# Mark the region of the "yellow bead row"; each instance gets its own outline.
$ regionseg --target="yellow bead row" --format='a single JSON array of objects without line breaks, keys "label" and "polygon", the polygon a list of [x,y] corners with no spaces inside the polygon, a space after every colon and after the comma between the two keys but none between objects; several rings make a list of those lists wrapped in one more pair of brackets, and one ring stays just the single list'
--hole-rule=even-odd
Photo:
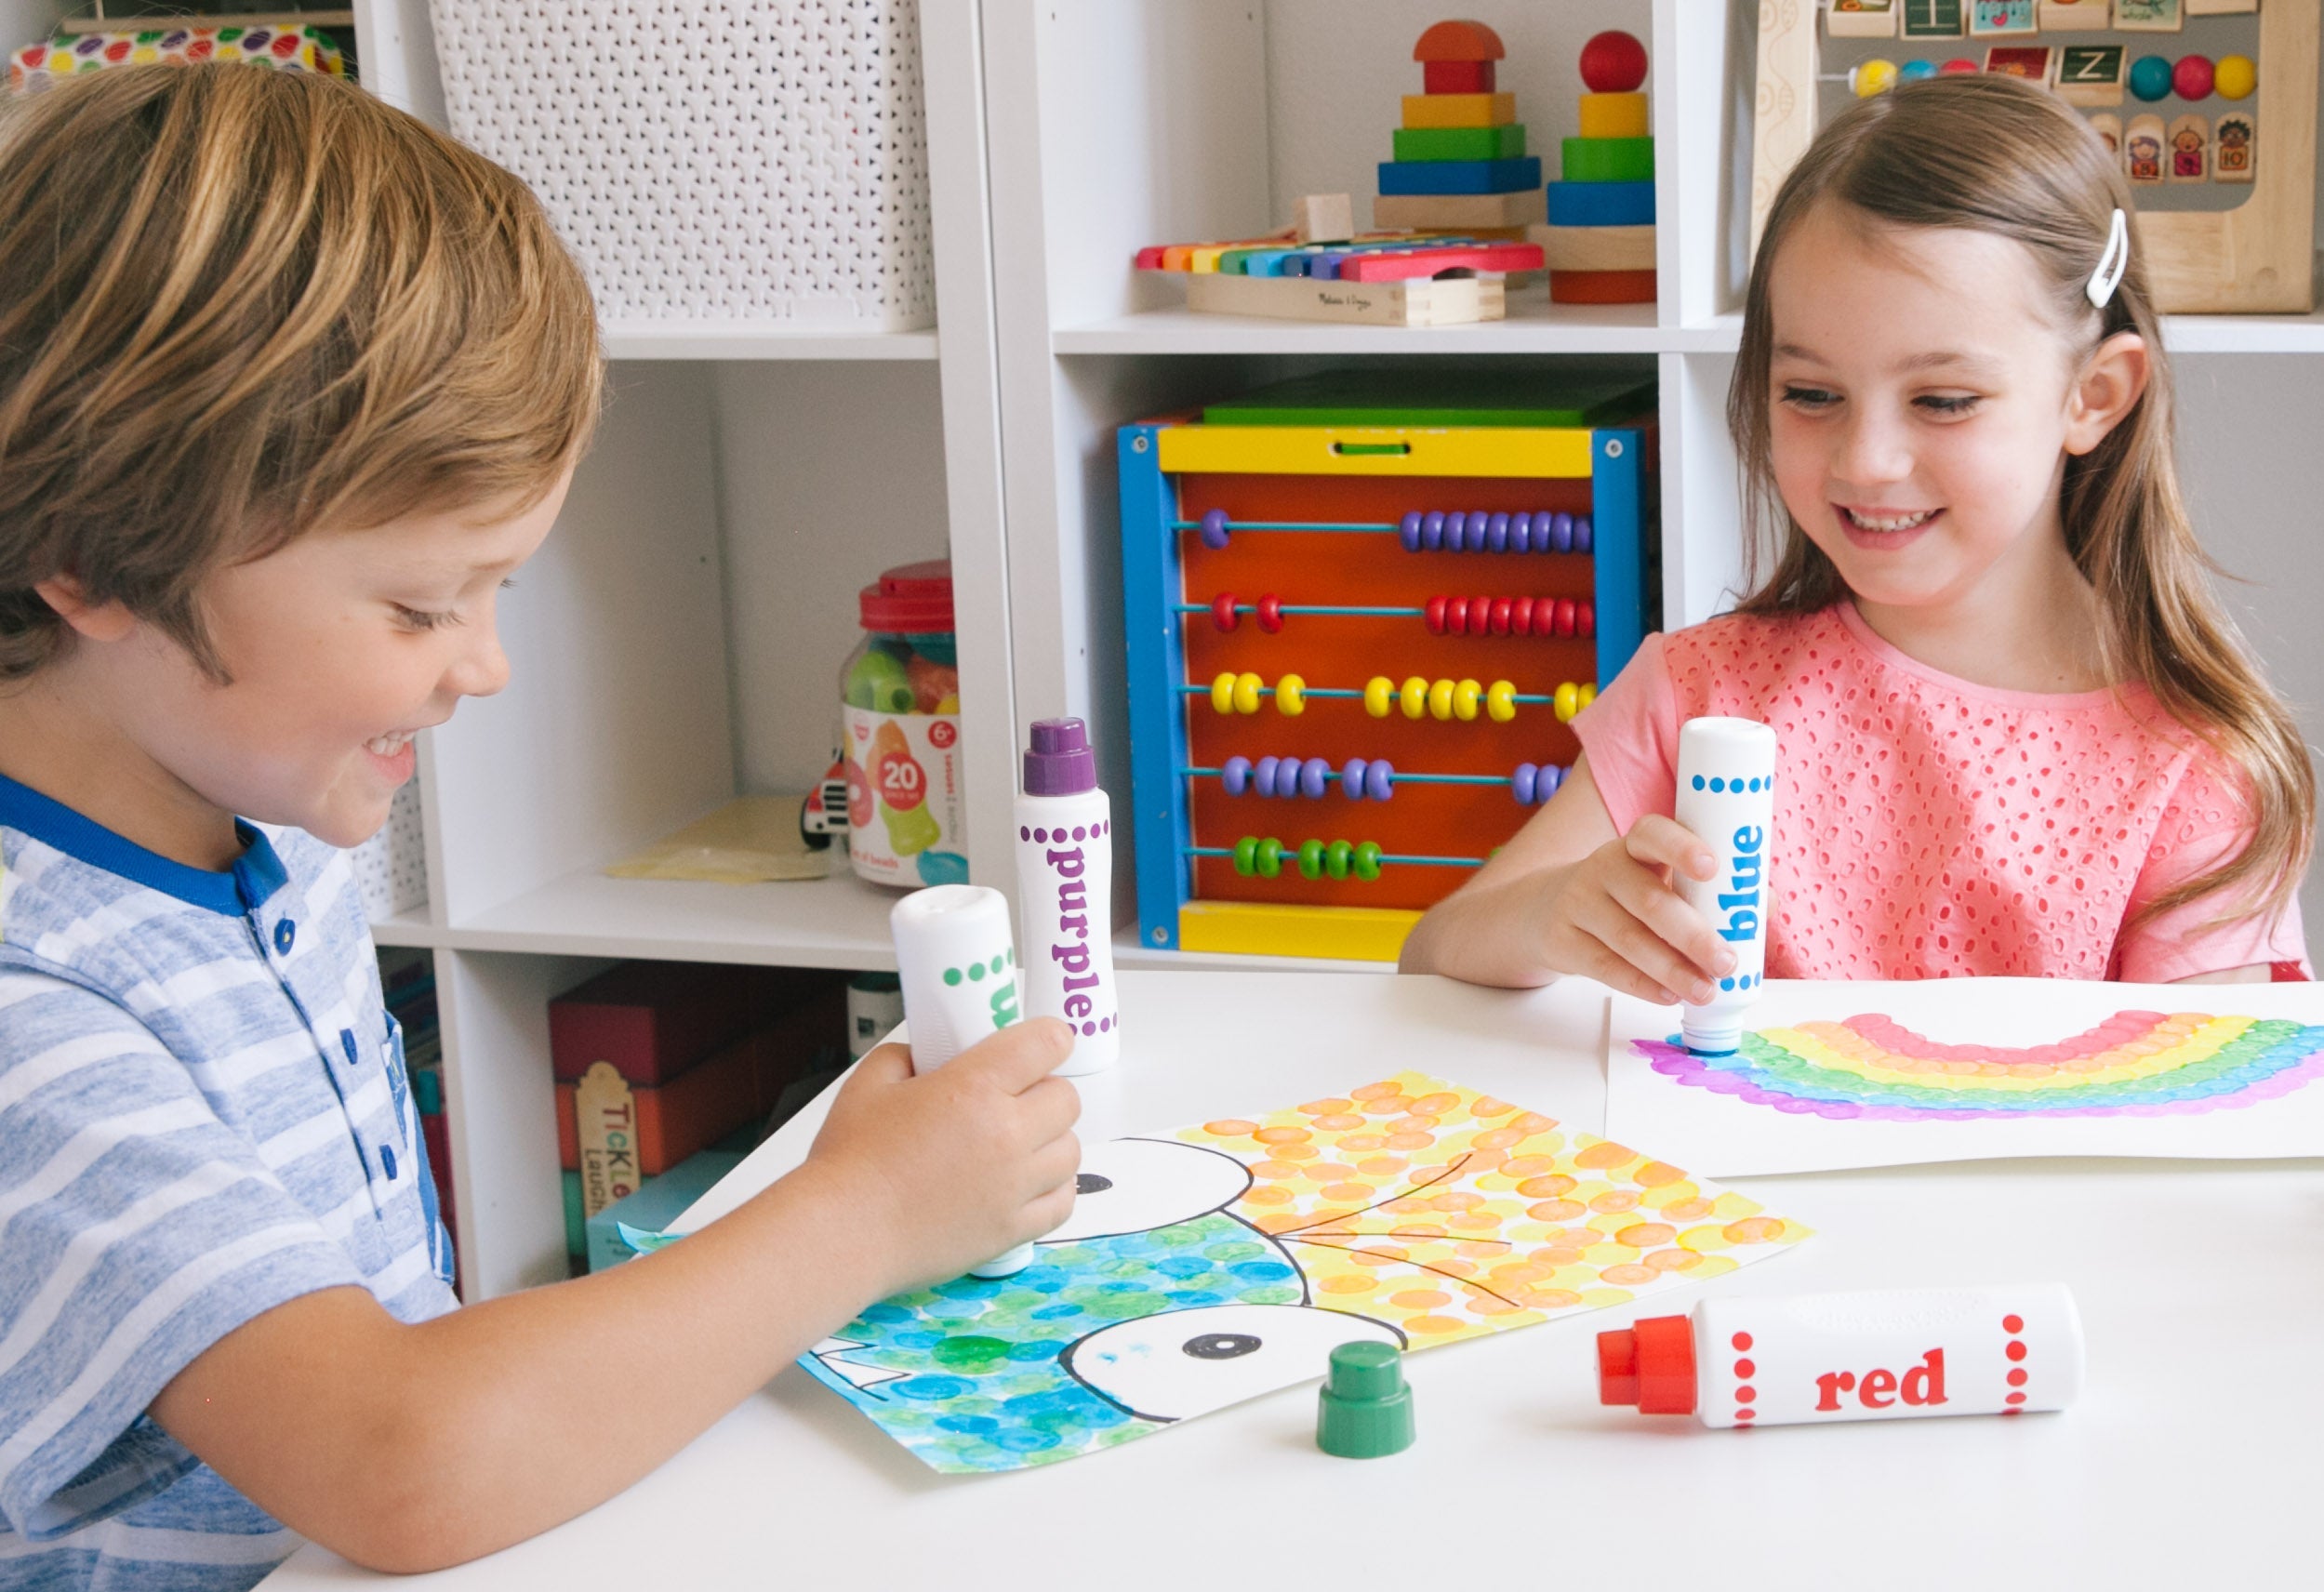
[{"label": "yellow bead row", "polygon": [[[1215,677],[1209,696],[1214,709],[1221,714],[1255,714],[1270,691],[1262,677],[1255,673],[1225,671]],[[1278,681],[1271,692],[1277,710],[1286,717],[1297,717],[1304,711],[1306,684],[1301,675],[1288,672]]]},{"label": "yellow bead row", "polygon": [[1560,723],[1569,723],[1584,709],[1594,701],[1596,694],[1595,683],[1566,683],[1559,684],[1553,696],[1553,710]]}]

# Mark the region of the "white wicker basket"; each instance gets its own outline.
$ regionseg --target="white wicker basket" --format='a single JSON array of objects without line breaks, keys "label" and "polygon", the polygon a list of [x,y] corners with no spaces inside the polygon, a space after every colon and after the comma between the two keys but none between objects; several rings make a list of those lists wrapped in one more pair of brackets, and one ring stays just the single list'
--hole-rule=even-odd
[{"label": "white wicker basket", "polygon": [[933,325],[935,306],[917,0],[431,0],[451,130],[526,180],[584,263],[606,322],[769,321],[834,328],[907,330]]}]

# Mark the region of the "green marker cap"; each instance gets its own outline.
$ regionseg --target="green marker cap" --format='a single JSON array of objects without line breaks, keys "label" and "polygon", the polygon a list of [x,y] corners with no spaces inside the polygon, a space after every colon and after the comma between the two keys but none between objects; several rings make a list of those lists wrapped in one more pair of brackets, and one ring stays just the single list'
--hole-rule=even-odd
[{"label": "green marker cap", "polygon": [[1332,1351],[1327,1381],[1320,1392],[1317,1443],[1326,1453],[1348,1458],[1381,1457],[1398,1453],[1412,1445],[1414,1435],[1412,1397],[1401,1373],[1400,1349],[1375,1341],[1340,1345]]}]

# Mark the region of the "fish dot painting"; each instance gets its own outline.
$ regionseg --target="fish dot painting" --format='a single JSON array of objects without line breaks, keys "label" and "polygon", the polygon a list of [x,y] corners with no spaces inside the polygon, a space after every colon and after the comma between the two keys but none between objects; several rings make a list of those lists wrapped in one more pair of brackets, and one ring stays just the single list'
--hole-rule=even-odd
[{"label": "fish dot painting", "polygon": [[1617,997],[1610,1030],[1608,1133],[1646,1134],[1720,1176],[2018,1155],[2087,1154],[2238,1159],[2324,1154],[2324,1001],[2314,985],[2178,987],[2006,979],[1958,979],[1912,984],[1772,983],[1733,1054],[1693,1055],[1679,1042],[1675,1012]]},{"label": "fish dot painting", "polygon": [[1321,1377],[1336,1345],[1374,1340],[1414,1351],[1630,1301],[1783,1252],[1807,1230],[1674,1165],[1439,1079],[1409,1072],[1255,1119],[1237,1118],[1085,1148],[1073,1217],[1039,1245],[1035,1264],[1009,1279],[956,1280],[872,1305],[800,1362],[936,1471],[968,1474],[1049,1464],[1122,1443],[1270,1390]]}]

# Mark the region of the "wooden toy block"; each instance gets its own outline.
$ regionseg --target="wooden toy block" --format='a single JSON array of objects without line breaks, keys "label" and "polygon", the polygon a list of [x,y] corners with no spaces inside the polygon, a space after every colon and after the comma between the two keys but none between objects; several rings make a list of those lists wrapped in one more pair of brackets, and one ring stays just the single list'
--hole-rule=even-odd
[{"label": "wooden toy block", "polygon": [[2252,113],[2236,110],[2219,116],[2214,134],[2213,180],[2223,183],[2251,183],[2254,179],[2254,158],[2257,147],[2256,132]]},{"label": "wooden toy block", "polygon": [[1495,61],[1506,58],[1506,48],[1496,33],[1484,23],[1471,20],[1442,20],[1428,28],[1414,44],[1413,60],[1425,63],[1447,61]]},{"label": "wooden toy block", "polygon": [[1561,142],[1561,178],[1568,181],[1627,181],[1651,180],[1654,173],[1653,141],[1651,138],[1619,139],[1566,138]]},{"label": "wooden toy block", "polygon": [[1578,182],[1558,181],[1547,184],[1548,222],[1560,226],[1606,226],[1652,224],[1654,219],[1654,184],[1650,181],[1614,182]]},{"label": "wooden toy block", "polygon": [[1542,183],[1541,164],[1536,156],[1509,160],[1475,161],[1388,162],[1378,166],[1378,190],[1384,195],[1484,194],[1514,192],[1537,187]]},{"label": "wooden toy block", "polygon": [[1652,303],[1657,297],[1656,272],[1650,269],[1623,271],[1550,271],[1550,298],[1553,302],[1579,304]]},{"label": "wooden toy block", "polygon": [[1495,90],[1496,68],[1492,60],[1431,60],[1424,63],[1424,90],[1429,94],[1490,93]]},{"label": "wooden toy block", "polygon": [[1653,271],[1655,267],[1655,228],[1650,225],[1584,227],[1539,225],[1527,229],[1526,239],[1542,248],[1545,264],[1550,272],[1613,272]]},{"label": "wooden toy block", "polygon": [[2036,0],[1972,0],[1968,19],[1968,30],[1972,37],[1985,37],[2031,34],[2037,33]]},{"label": "wooden toy block", "polygon": [[1179,909],[1179,942],[1183,950],[1296,956],[1394,962],[1403,942],[1422,914],[1417,911],[1348,907],[1306,907],[1218,901],[1189,901]]},{"label": "wooden toy block", "polygon": [[2119,45],[2073,46],[2060,46],[2054,89],[2068,103],[2085,107],[2105,107],[2122,104],[2128,60],[2126,48]]},{"label": "wooden toy block", "polygon": [[1622,139],[1649,137],[1651,132],[1647,95],[1641,91],[1627,93],[1584,93],[1579,100],[1579,136],[1589,139]]},{"label": "wooden toy block", "polygon": [[2259,0],[2184,0],[2184,13],[2188,16],[2224,15],[2256,13],[2259,9]]},{"label": "wooden toy block", "polygon": [[2169,124],[2169,182],[2185,184],[2209,181],[2211,167],[2211,127],[2207,117],[2188,113],[2174,119]]},{"label": "wooden toy block", "polygon": [[2165,158],[2167,130],[2162,118],[2153,113],[2144,113],[2131,118],[2125,132],[2124,155],[2126,175],[2132,185],[2155,185],[2166,181]]},{"label": "wooden toy block", "polygon": [[2048,87],[2056,63],[2056,51],[2049,46],[1999,46],[1988,47],[1984,69],[1987,73],[2017,76],[2039,86]]},{"label": "wooden toy block", "polygon": [[1521,158],[1526,154],[1526,131],[1523,124],[1512,123],[1497,126],[1442,128],[1396,128],[1392,134],[1394,160],[1401,162],[1501,160]]},{"label": "wooden toy block", "polygon": [[1355,236],[1352,200],[1348,193],[1305,195],[1295,206],[1293,228],[1295,237],[1302,244],[1348,240]]},{"label": "wooden toy block", "polygon": [[1406,95],[1401,98],[1402,125],[1409,128],[1481,127],[1515,123],[1514,94],[1501,93]]},{"label": "wooden toy block", "polygon": [[1905,38],[1953,38],[1961,36],[1964,30],[1964,0],[1903,0],[1902,33]]},{"label": "wooden toy block", "polygon": [[1374,225],[1379,229],[1469,232],[1493,230],[1519,229],[1546,220],[1545,191],[1537,188],[1511,192],[1477,195],[1381,195],[1373,204]]},{"label": "wooden toy block", "polygon": [[1826,18],[1827,33],[1836,38],[1884,38],[1895,36],[1898,20],[1897,0],[1834,0]]},{"label": "wooden toy block", "polygon": [[1544,261],[1538,246],[1528,243],[1414,248],[1358,256],[1342,261],[1337,272],[1337,281],[1376,283],[1433,278],[1449,270],[1504,272],[1542,270]]},{"label": "wooden toy block", "polygon": [[1503,282],[1477,277],[1380,283],[1348,282],[1308,278],[1211,274],[1188,278],[1188,309],[1200,312],[1401,326],[1432,326],[1501,320],[1507,312]]},{"label": "wooden toy block", "polygon": [[2038,25],[2042,32],[2105,31],[2111,26],[2110,0],[2040,0],[2038,9]]},{"label": "wooden toy block", "polygon": [[2113,27],[2119,32],[2181,32],[2184,26],[2184,11],[2182,0],[2114,0]]},{"label": "wooden toy block", "polygon": [[2100,138],[2108,151],[2118,162],[2121,157],[2123,131],[2120,117],[2109,113],[2101,113],[2088,118],[2091,127]]}]

